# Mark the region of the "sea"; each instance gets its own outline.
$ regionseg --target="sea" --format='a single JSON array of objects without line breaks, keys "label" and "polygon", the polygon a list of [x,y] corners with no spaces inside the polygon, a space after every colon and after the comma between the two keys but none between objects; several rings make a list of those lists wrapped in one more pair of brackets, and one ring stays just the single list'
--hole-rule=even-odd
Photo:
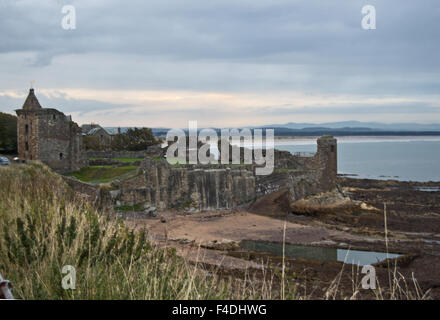
[{"label": "sea", "polygon": [[[440,137],[436,136],[412,137],[348,137],[336,137],[338,141],[338,173],[359,178],[383,179],[384,180],[393,179],[403,181],[417,181],[421,182],[432,181],[440,182]],[[316,138],[299,138],[297,139],[281,139],[275,141],[275,149],[284,150],[294,153],[298,152],[315,153],[317,148]]]}]

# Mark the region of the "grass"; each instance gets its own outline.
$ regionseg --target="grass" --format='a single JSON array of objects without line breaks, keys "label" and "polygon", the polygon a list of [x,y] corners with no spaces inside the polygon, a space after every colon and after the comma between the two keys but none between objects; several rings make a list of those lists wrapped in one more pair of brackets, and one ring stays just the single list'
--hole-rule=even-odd
[{"label": "grass", "polygon": [[138,211],[142,211],[144,207],[144,202],[129,206],[131,205],[117,206],[114,209],[117,211],[125,212]]},{"label": "grass", "polygon": [[[209,269],[197,260],[193,262],[178,256],[173,248],[160,248],[149,241],[145,229],[135,232],[124,225],[122,221],[97,211],[87,203],[77,198],[60,176],[41,163],[36,162],[29,165],[17,165],[0,168],[0,244],[0,273],[14,284],[14,296],[19,299],[281,299],[309,299],[311,294],[299,293],[298,282],[289,281],[288,272],[283,259],[281,277],[274,276],[269,267],[262,265],[263,276],[257,279],[247,270],[241,275],[221,277],[221,271],[214,267]],[[377,299],[418,299],[427,297],[420,290],[411,295],[404,278],[395,269],[391,276],[391,289],[384,290],[379,286],[375,293]],[[66,264],[76,268],[76,290],[63,290],[61,284],[64,275],[61,271]],[[339,297],[339,284],[343,269],[323,294],[322,298],[333,299]],[[359,282],[353,279],[353,294],[341,298],[356,299],[359,295]],[[286,233],[286,225],[283,226],[283,240]]]},{"label": "grass", "polygon": [[299,171],[295,169],[294,169],[278,168],[280,169],[276,169],[273,171],[278,172],[290,172]]},{"label": "grass", "polygon": [[[136,233],[126,228],[122,222],[108,216],[101,215],[87,204],[78,201],[73,193],[60,177],[45,166],[38,164],[14,166],[0,169],[0,265],[0,272],[14,284],[14,297],[21,299],[220,299],[234,297],[227,288],[227,282],[217,281],[216,277],[201,276],[198,268],[177,257],[174,249],[160,249],[149,242],[145,230]],[[63,275],[61,271],[64,265],[73,265],[76,269],[76,290],[63,290],[61,284]]]},{"label": "grass", "polygon": [[83,168],[79,171],[72,173],[71,175],[82,181],[86,182],[95,183],[102,183],[109,182],[117,178],[121,178],[121,177],[130,173],[134,173],[138,168],[138,166],[107,166],[91,166]]},{"label": "grass", "polygon": [[[112,160],[113,160],[125,163],[133,163],[138,161],[142,161],[145,159],[143,158],[112,158]],[[99,160],[104,160],[104,158],[89,158],[90,161]]]},{"label": "grass", "polygon": [[[175,158],[176,159],[168,158],[170,159],[162,158],[152,158],[153,161],[159,162],[163,160],[165,160],[172,166],[182,166],[191,165],[188,163],[190,162],[185,159],[179,158],[181,159]],[[216,165],[220,167],[227,166],[243,166],[250,165],[243,162],[239,163],[232,163],[222,164],[219,159],[218,161],[213,162],[212,165]]]}]

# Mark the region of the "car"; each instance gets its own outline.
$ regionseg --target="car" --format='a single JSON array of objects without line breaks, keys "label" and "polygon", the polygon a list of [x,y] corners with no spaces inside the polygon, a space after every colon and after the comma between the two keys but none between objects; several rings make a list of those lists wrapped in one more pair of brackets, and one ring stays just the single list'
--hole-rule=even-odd
[{"label": "car", "polygon": [[10,162],[8,158],[4,157],[0,157],[0,166],[3,166],[10,165]]}]

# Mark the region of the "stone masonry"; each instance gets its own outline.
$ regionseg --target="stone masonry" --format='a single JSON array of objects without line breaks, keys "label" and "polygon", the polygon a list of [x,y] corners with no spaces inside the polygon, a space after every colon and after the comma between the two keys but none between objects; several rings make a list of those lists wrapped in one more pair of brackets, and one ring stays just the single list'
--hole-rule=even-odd
[{"label": "stone masonry", "polygon": [[[160,209],[174,208],[195,211],[218,209],[228,209],[252,202],[259,198],[281,191],[288,191],[289,200],[295,201],[311,195],[331,191],[336,188],[337,168],[337,140],[331,136],[322,136],[317,141],[317,153],[311,156],[293,155],[286,151],[274,150],[274,171],[269,175],[256,175],[256,164],[243,164],[175,165],[169,164],[163,156],[164,150],[157,146],[153,149],[137,153],[121,154],[114,151],[92,154],[98,158],[131,157],[144,157],[137,174],[130,178],[112,182],[111,201],[121,204],[132,205],[143,203],[148,203]],[[32,88],[22,108],[17,110],[18,120],[17,128],[19,159],[24,160],[40,160],[59,173],[76,171],[88,165],[87,156],[93,156],[83,151],[81,128],[67,116],[55,109],[42,108],[35,95]],[[70,181],[74,186],[95,198],[99,198],[95,188],[85,188]],[[240,154],[244,155],[245,149],[240,147]]]},{"label": "stone masonry", "polygon": [[312,156],[305,156],[293,155],[286,151],[275,150],[275,168],[272,174],[265,176],[255,175],[255,165],[223,165],[219,164],[201,165],[171,165],[164,159],[145,159],[141,166],[139,174],[133,178],[119,183],[120,192],[118,198],[123,204],[132,205],[147,202],[161,209],[174,208],[195,211],[218,209],[227,209],[249,203],[268,194],[288,189],[291,201],[295,201],[314,194],[330,191],[336,189],[337,163],[337,141],[331,136],[324,136],[318,139],[318,152]]},{"label": "stone masonry", "polygon": [[18,140],[18,151],[20,160],[39,160],[46,164],[54,170],[60,172],[69,172],[78,170],[87,165],[87,160],[83,152],[81,130],[77,124],[70,119],[72,118],[55,109],[46,108],[42,108],[34,93],[34,89],[30,89],[29,94],[24,104],[22,109],[16,110],[18,118],[17,130]]}]

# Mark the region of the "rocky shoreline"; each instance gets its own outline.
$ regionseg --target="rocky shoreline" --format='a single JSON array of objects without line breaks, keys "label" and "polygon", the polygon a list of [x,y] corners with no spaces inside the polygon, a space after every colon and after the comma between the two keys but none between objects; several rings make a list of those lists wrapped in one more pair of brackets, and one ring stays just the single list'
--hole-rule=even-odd
[{"label": "rocky shoreline", "polygon": [[[127,218],[125,223],[134,228],[146,228],[152,238],[161,245],[175,247],[179,254],[208,267],[220,268],[225,275],[239,277],[246,272],[254,272],[257,278],[263,274],[262,261],[271,264],[275,269],[280,268],[280,256],[268,253],[241,250],[240,241],[249,240],[282,243],[284,223],[286,223],[285,243],[327,248],[400,253],[401,257],[391,261],[396,271],[407,279],[416,278],[421,291],[429,291],[430,297],[440,299],[440,274],[437,270],[440,266],[440,191],[423,191],[422,187],[440,189],[440,182],[404,182],[392,180],[376,180],[339,177],[338,184],[340,191],[360,207],[348,209],[342,205],[329,210],[294,213],[277,197],[266,199],[266,203],[260,203],[260,211],[251,205],[232,210],[220,210],[189,214],[178,211],[160,211],[157,218],[133,219]],[[304,259],[285,258],[288,274],[296,275],[295,281],[305,281],[312,284],[317,297],[325,291],[345,267],[346,273],[340,280],[340,292],[349,294],[353,287],[352,271],[353,265],[345,265],[339,261],[327,262]],[[376,265],[378,281],[386,288],[389,275],[389,262],[383,262]],[[386,239],[384,221],[384,203],[386,203],[387,220]],[[371,298],[373,293],[360,291],[362,298]]]}]

